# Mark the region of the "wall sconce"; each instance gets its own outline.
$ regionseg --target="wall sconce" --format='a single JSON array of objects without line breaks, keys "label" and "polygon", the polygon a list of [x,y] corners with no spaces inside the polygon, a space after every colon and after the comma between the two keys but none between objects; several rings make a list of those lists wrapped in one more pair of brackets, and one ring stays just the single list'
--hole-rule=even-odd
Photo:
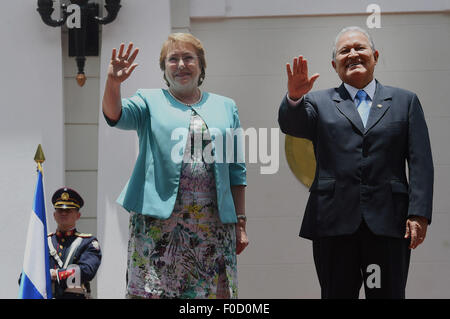
[{"label": "wall sconce", "polygon": [[69,5],[61,4],[62,19],[56,20],[52,19],[51,16],[54,10],[53,5],[53,0],[37,0],[38,7],[37,10],[45,24],[53,27],[57,27],[66,24],[69,30],[69,56],[75,56],[78,72],[76,79],[79,85],[83,86],[86,80],[84,72],[84,67],[87,56],[98,56],[99,40],[99,24],[107,24],[115,20],[120,9],[120,0],[105,0],[105,8],[108,14],[104,17],[98,17],[99,8],[97,3],[89,3],[89,0],[68,0]]}]

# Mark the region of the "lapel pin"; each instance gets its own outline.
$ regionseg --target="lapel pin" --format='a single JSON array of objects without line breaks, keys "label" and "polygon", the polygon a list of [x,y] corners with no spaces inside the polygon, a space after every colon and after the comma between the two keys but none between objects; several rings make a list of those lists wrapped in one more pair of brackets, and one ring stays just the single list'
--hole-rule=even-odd
[{"label": "lapel pin", "polygon": [[378,108],[382,108],[382,104],[378,104],[377,106]]}]

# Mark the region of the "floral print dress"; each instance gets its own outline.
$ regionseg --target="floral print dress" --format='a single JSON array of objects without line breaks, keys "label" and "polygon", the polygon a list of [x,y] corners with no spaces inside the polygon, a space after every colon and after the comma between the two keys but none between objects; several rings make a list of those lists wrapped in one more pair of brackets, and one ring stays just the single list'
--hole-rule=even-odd
[{"label": "floral print dress", "polygon": [[[203,120],[193,109],[192,112],[189,134],[183,160],[178,193],[173,212],[167,221],[136,213],[130,213],[130,238],[128,246],[127,298],[237,298],[236,240],[235,224],[222,224],[218,213],[214,172],[214,164],[204,160],[202,151],[210,142],[209,133]],[[200,141],[202,147],[194,147]]]}]

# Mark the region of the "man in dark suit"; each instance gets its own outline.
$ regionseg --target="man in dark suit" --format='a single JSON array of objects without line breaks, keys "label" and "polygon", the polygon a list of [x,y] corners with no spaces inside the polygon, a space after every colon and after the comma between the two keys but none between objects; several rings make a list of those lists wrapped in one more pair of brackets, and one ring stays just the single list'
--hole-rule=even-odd
[{"label": "man in dark suit", "polygon": [[[428,131],[421,105],[415,94],[402,89],[386,86],[375,80],[373,74],[379,55],[369,34],[363,29],[356,27],[347,27],[338,34],[333,51],[332,65],[343,82],[339,88],[310,92],[319,74],[308,75],[307,61],[302,56],[294,59],[292,68],[287,63],[288,93],[281,103],[278,120],[282,133],[309,139],[313,143],[316,161],[316,175],[312,185],[299,236],[313,240],[313,255],[321,289],[322,298],[358,298],[360,289],[364,282],[366,298],[404,298],[410,258],[410,251],[422,243],[431,220],[433,185],[433,165]],[[406,160],[408,164],[408,179],[406,175]]]}]

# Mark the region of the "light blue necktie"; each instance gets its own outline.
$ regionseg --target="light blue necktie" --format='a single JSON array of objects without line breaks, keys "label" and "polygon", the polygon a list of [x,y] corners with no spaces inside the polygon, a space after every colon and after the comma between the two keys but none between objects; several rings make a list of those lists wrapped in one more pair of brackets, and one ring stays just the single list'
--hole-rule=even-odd
[{"label": "light blue necktie", "polygon": [[359,90],[356,95],[356,96],[358,100],[357,105],[357,109],[361,117],[364,127],[366,127],[366,125],[368,118],[370,110],[370,98],[364,90]]}]

